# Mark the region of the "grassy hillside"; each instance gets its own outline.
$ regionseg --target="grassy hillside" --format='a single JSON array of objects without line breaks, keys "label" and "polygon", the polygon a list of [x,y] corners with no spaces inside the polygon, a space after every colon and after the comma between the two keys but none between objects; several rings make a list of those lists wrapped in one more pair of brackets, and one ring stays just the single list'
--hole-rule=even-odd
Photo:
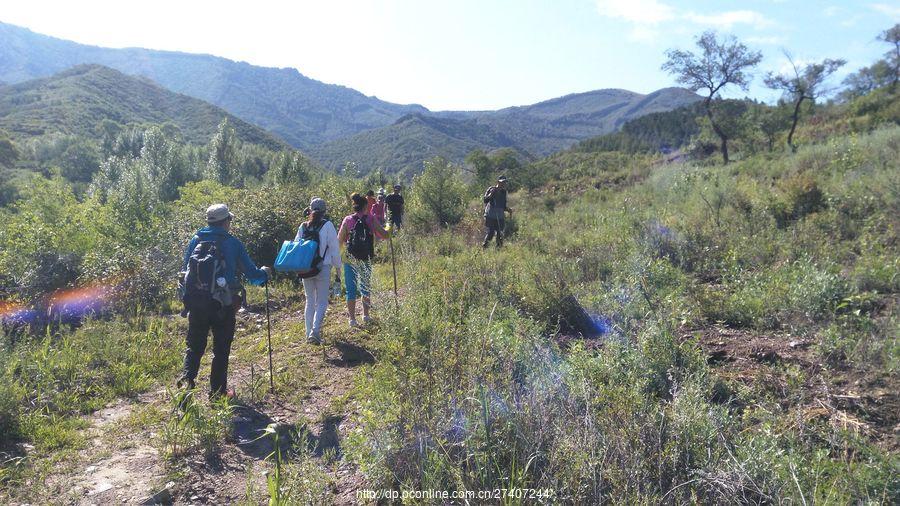
[{"label": "grassy hillside", "polygon": [[145,79],[128,76],[110,68],[97,65],[81,65],[47,78],[29,81],[0,88],[0,129],[7,131],[16,141],[56,133],[96,138],[102,135],[98,127],[103,120],[109,120],[121,125],[170,123],[176,125],[186,141],[197,144],[206,144],[226,118],[241,140],[273,149],[288,148],[285,143],[262,129],[239,119],[219,108],[197,99],[171,92]]},{"label": "grassy hillside", "polygon": [[[482,250],[481,189],[465,185],[458,167],[436,159],[406,192],[409,219],[388,245],[380,242],[373,280],[375,323],[350,331],[338,300],[331,306],[323,348],[303,342],[299,286],[286,276],[273,285],[274,392],[269,392],[264,290],[252,288],[233,351],[236,402],[206,403],[203,388],[187,393],[171,389],[183,348],[173,284],[182,249],[211,202],[229,202],[237,216],[234,231],[257,262],[270,264],[281,241],[293,235],[310,196],[324,196],[334,219],[348,212],[347,193],[367,189],[361,180],[333,176],[238,189],[207,180],[182,185],[173,199],[156,198],[145,183],[167,163],[161,148],[130,161],[103,191],[81,199],[62,178],[36,179],[10,207],[0,209],[0,312],[4,315],[0,369],[0,500],[11,502],[130,500],[157,494],[177,502],[359,503],[357,491],[504,490],[555,504],[767,503],[896,504],[900,499],[900,314],[900,125],[897,93],[882,89],[803,121],[797,151],[740,149],[730,165],[711,159],[673,161],[647,153],[578,149],[530,164],[524,171],[543,169],[549,181],[512,193],[505,248]],[[393,299],[392,250],[397,265],[398,297]],[[97,309],[86,319],[77,318],[84,307]]]}]

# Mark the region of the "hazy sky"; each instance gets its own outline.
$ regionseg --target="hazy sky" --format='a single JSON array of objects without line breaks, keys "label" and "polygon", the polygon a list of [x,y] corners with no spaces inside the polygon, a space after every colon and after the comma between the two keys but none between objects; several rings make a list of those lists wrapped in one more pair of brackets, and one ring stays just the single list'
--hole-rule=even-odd
[{"label": "hazy sky", "polygon": [[788,49],[798,61],[841,57],[849,61],[845,73],[872,62],[888,48],[874,39],[879,32],[900,21],[900,0],[821,1],[781,0],[510,0],[244,1],[153,0],[144,2],[4,0],[0,20],[53,36],[108,47],[134,46],[212,54],[259,65],[295,68],[313,79],[348,86],[393,102],[422,104],[432,109],[489,109],[532,103],[564,94],[601,88],[622,88],[645,93],[674,83],[672,78],[659,70],[667,47],[690,48],[696,35],[707,28],[732,33],[765,55],[750,95],[767,100],[774,96],[761,87],[761,73],[785,67],[782,49]]}]

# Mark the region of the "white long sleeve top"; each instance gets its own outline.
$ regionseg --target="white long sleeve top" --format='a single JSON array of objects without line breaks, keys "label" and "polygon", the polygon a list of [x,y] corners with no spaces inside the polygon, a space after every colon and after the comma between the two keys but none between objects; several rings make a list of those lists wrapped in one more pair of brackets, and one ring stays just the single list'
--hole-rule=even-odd
[{"label": "white long sleeve top", "polygon": [[[319,253],[323,260],[322,265],[329,265],[339,269],[342,264],[340,249],[336,229],[329,219],[322,227],[319,232]],[[300,241],[305,230],[306,224],[304,221],[299,228],[294,241]]]}]

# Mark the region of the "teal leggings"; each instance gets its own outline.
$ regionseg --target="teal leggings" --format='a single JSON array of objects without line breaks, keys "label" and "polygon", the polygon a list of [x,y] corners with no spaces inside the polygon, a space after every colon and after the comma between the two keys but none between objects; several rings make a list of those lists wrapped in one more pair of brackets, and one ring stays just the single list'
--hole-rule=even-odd
[{"label": "teal leggings", "polygon": [[372,266],[370,261],[355,261],[353,262],[348,262],[344,264],[344,275],[346,295],[346,300],[351,301],[356,300],[361,297],[368,297],[370,294]]}]

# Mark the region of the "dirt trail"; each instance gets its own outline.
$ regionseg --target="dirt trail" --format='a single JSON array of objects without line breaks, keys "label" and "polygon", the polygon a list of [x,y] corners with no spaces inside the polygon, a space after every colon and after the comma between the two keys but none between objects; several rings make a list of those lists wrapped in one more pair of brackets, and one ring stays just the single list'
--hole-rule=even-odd
[{"label": "dirt trail", "polygon": [[[328,477],[334,502],[338,504],[354,504],[356,489],[362,486],[362,478],[352,464],[345,461],[341,443],[351,427],[353,404],[348,398],[360,366],[374,361],[374,357],[361,343],[369,336],[364,330],[351,332],[346,326],[340,306],[332,305],[324,330],[326,344],[320,347],[307,344],[303,338],[302,311],[281,309],[273,320],[273,340],[276,344],[276,381],[286,375],[274,396],[268,393],[267,356],[258,350],[265,348],[264,308],[252,306],[237,316],[239,331],[235,340],[229,373],[229,384],[237,393],[230,434],[217,453],[208,458],[198,454],[167,463],[163,457],[161,432],[171,410],[167,390],[160,387],[133,400],[120,400],[92,414],[83,433],[89,442],[75,459],[59,463],[46,484],[47,501],[68,504],[202,504],[267,503],[265,472],[273,465],[267,458],[275,448],[272,438],[259,436],[268,425],[277,424],[279,434],[305,434],[312,456]],[[198,380],[198,392],[205,393],[210,353],[206,353]]]}]

